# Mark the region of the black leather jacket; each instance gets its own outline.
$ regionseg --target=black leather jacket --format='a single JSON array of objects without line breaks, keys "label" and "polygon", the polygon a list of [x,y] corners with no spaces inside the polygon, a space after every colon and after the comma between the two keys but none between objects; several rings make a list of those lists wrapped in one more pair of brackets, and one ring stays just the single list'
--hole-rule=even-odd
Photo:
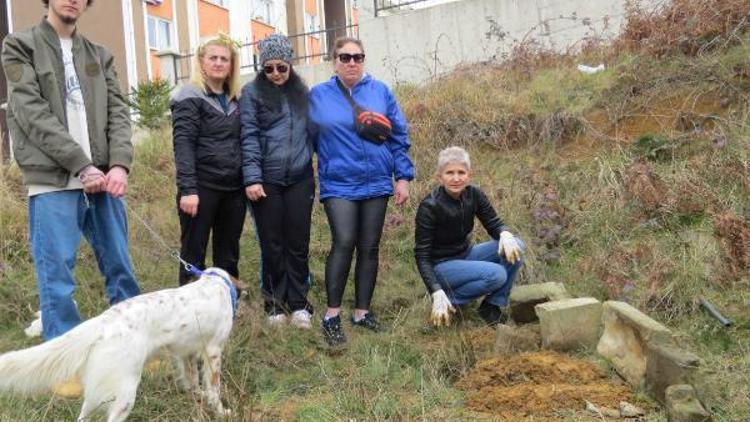
[{"label": "black leather jacket", "polygon": [[421,201],[416,215],[415,228],[415,258],[421,276],[429,293],[442,289],[433,268],[435,264],[447,260],[464,258],[472,247],[471,236],[474,226],[474,216],[478,218],[489,235],[497,240],[502,231],[510,230],[498,216],[485,194],[477,187],[470,185],[461,194],[460,199],[455,199],[448,194],[442,186],[437,188]]},{"label": "black leather jacket", "polygon": [[239,108],[236,101],[230,101],[225,111],[216,95],[208,94],[205,89],[191,83],[183,86],[172,99],[171,105],[173,125],[173,138],[178,191],[180,196],[197,194],[199,186],[222,191],[242,190]]}]

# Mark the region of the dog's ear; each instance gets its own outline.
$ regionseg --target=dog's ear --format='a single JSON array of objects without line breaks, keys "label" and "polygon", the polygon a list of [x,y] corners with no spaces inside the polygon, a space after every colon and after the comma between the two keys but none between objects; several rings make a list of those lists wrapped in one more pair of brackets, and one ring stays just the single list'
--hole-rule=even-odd
[{"label": "dog's ear", "polygon": [[242,292],[247,290],[247,287],[242,281],[235,277],[230,275],[230,280],[234,286],[237,291],[237,296],[239,299],[242,295]]}]

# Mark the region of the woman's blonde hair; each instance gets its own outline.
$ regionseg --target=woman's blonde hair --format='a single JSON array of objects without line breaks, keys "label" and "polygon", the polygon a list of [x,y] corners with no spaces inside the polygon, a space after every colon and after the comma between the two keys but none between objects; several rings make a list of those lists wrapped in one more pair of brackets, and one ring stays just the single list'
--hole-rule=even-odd
[{"label": "woman's blonde hair", "polygon": [[217,37],[209,39],[200,45],[196,51],[194,63],[194,69],[192,73],[191,82],[205,90],[206,83],[205,76],[202,67],[201,62],[209,46],[218,46],[227,48],[230,52],[231,62],[232,69],[225,83],[225,90],[228,94],[230,100],[235,100],[239,97],[240,89],[239,43],[225,34],[219,34]]}]

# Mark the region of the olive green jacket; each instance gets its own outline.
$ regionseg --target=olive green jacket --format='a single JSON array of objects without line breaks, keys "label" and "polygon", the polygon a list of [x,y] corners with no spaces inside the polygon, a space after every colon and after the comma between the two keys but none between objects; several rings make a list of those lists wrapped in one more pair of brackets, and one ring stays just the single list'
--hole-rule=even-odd
[{"label": "olive green jacket", "polygon": [[77,34],[73,34],[72,53],[85,105],[92,159],[88,158],[84,151],[68,132],[65,102],[65,77],[60,40],[54,28],[44,19],[41,23],[26,30],[9,34],[3,42],[1,57],[8,85],[8,126],[12,140],[14,156],[22,172],[25,184],[42,184],[62,187],[66,185],[70,174],[75,175],[91,163],[105,172],[116,165],[129,169],[132,161],[131,129],[128,106],[121,93],[111,54],[104,48]]}]

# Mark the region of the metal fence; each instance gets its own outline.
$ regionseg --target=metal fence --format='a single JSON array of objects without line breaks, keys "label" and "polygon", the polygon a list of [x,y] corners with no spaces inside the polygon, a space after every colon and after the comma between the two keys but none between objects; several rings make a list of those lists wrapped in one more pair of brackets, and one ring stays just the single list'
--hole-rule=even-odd
[{"label": "metal fence", "polygon": [[406,0],[402,1],[396,0],[373,0],[374,4],[374,14],[377,18],[380,12],[391,11],[395,10],[398,11],[407,6],[425,2],[428,0]]},{"label": "metal fence", "polygon": [[[296,54],[293,58],[293,64],[297,65],[304,64],[313,64],[328,60],[330,56],[330,51],[336,38],[343,36],[358,38],[359,34],[358,25],[349,25],[296,34],[288,36],[296,52],[301,49],[296,46],[302,46],[302,54]],[[239,50],[241,72],[245,73],[249,70],[258,71],[261,65],[258,55],[258,41],[253,41],[241,45]],[[192,73],[194,52],[188,52],[174,57],[174,67],[175,83],[178,84],[189,79]]]}]

